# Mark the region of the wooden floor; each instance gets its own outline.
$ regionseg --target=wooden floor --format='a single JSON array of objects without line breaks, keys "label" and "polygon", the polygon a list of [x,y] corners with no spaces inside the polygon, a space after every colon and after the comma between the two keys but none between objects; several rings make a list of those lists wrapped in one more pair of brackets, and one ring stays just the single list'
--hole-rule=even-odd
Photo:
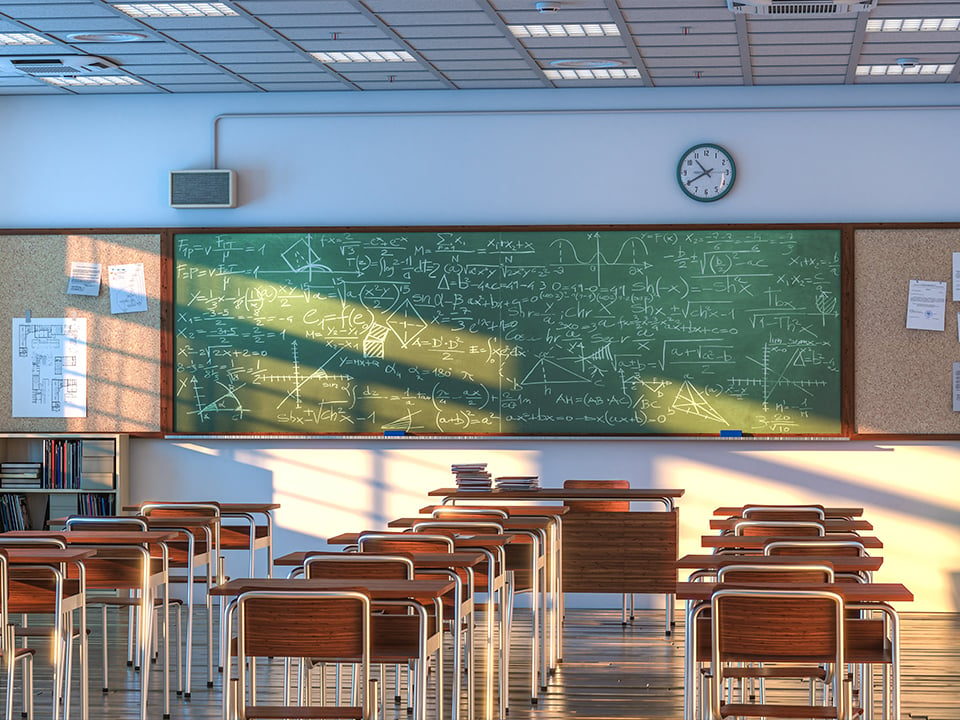
[{"label": "wooden floor", "polygon": [[[661,720],[682,719],[682,623],[669,640],[663,636],[662,613],[639,613],[635,624],[623,627],[619,611],[568,610],[565,634],[565,659],[537,706],[529,702],[526,679],[529,668],[529,655],[519,641],[514,644],[509,720],[552,720],[618,718]],[[960,615],[904,613],[902,617],[903,694],[902,707],[904,720],[960,720]],[[91,630],[90,682],[90,720],[134,720],[139,717],[138,673],[126,666],[125,646],[120,639],[123,627],[112,627],[110,692],[100,691],[101,661],[99,627]],[[206,656],[201,647],[194,664],[192,697],[189,701],[174,696],[171,707],[171,718],[218,720],[221,716],[221,697],[219,673],[213,689],[207,689]],[[37,656],[35,716],[42,719],[51,717],[49,672],[45,650]],[[151,676],[150,718],[162,718],[161,674],[155,667]],[[259,663],[263,689],[279,683],[279,664]],[[389,704],[384,715],[387,720],[406,720],[406,711]],[[518,619],[517,637],[522,637],[523,617]],[[71,719],[80,718],[75,706]]]}]

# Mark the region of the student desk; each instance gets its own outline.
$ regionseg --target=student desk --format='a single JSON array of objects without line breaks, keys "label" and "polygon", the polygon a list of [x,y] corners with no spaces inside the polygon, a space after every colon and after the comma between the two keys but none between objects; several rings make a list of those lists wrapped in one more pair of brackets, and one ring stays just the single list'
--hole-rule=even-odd
[{"label": "student desk", "polygon": [[[10,613],[50,613],[52,607],[60,606],[59,616],[54,618],[55,637],[52,641],[51,654],[55,658],[58,652],[70,652],[72,628],[64,621],[75,609],[80,611],[79,627],[81,676],[81,719],[88,720],[88,702],[87,647],[84,562],[97,555],[94,549],[66,549],[54,547],[20,547],[9,545],[4,547],[7,555],[8,573],[8,608]],[[54,691],[63,683],[65,700],[63,718],[68,719],[71,678],[65,671],[71,664],[62,660],[55,664]],[[43,578],[31,576],[30,571],[40,568],[50,573],[53,583],[52,588]],[[77,567],[77,579],[70,579],[59,569],[67,564]],[[59,717],[60,701],[55,696],[52,703],[54,720]],[[7,688],[7,693],[13,694],[13,686]],[[20,575],[18,569],[29,574]],[[6,532],[1,537],[11,537]]]},{"label": "student desk", "polygon": [[[901,583],[754,583],[678,582],[676,588],[677,599],[686,601],[686,618],[684,680],[684,720],[694,720],[698,681],[697,666],[698,640],[697,635],[698,617],[702,608],[708,608],[713,591],[723,587],[755,589],[813,590],[827,590],[841,595],[846,603],[868,604],[887,614],[893,624],[892,671],[892,692],[895,710],[894,720],[899,719],[899,642],[898,619],[896,612],[888,603],[893,602],[911,602],[914,595]],[[866,661],[860,658],[851,657],[851,662]]]},{"label": "student desk", "polygon": [[[864,531],[871,531],[875,528],[869,521],[858,519],[836,518],[827,518],[821,522],[827,535],[835,533],[848,533]],[[709,529],[723,531],[733,531],[736,524],[746,519],[738,517],[728,517],[726,518],[714,518],[709,521]],[[773,523],[778,522],[773,520],[756,520],[757,523]]]},{"label": "student desk", "polygon": [[469,510],[478,510],[491,509],[505,512],[510,519],[531,517],[548,519],[550,521],[547,531],[546,546],[551,549],[547,554],[547,564],[546,573],[549,585],[547,591],[552,599],[549,615],[549,627],[550,625],[548,656],[543,658],[541,666],[545,668],[549,667],[551,673],[555,671],[562,657],[563,592],[562,587],[562,527],[563,517],[572,510],[569,506],[554,504],[505,504],[498,502],[491,504],[429,505],[419,509],[420,514],[431,515],[440,508],[455,509],[459,507]]},{"label": "student desk", "polygon": [[[170,654],[169,649],[170,629],[168,576],[169,544],[176,539],[177,533],[169,531],[104,530],[79,530],[50,532],[41,530],[20,530],[2,534],[0,537],[45,539],[49,538],[60,540],[73,548],[90,551],[92,557],[83,569],[85,587],[102,590],[114,590],[122,588],[132,588],[140,592],[140,634],[138,638],[140,653],[138,660],[140,668],[140,717],[146,720],[153,611],[153,600],[163,590],[163,618],[164,658],[163,673],[164,717],[170,717]],[[114,574],[123,571],[110,557],[110,548],[137,548],[142,552],[143,574],[135,587],[130,586],[126,578]],[[159,567],[154,567],[149,547],[155,547],[160,552]],[[86,688],[86,653],[83,651],[83,681]],[[104,556],[103,562],[98,562],[98,548]],[[86,609],[81,613],[82,623],[86,623]],[[81,639],[81,649],[86,643],[85,631]]]},{"label": "student desk", "polygon": [[[255,577],[255,552],[260,549],[266,550],[267,560],[266,571],[267,577],[271,576],[273,565],[273,511],[280,508],[280,503],[256,502],[210,502],[219,506],[221,520],[243,522],[222,522],[220,529],[220,551],[231,550],[244,551],[249,553],[249,577]],[[140,505],[128,505],[123,507],[123,511],[128,512],[139,513]]]},{"label": "student desk", "polygon": [[[499,702],[499,718],[506,718],[508,695],[509,669],[509,604],[513,601],[509,596],[509,586],[507,578],[506,547],[517,541],[516,535],[507,533],[458,536],[452,537],[455,551],[480,552],[485,556],[487,569],[486,590],[488,597],[488,610],[486,614],[486,658],[487,662],[485,704],[485,716],[489,719],[493,717],[495,636],[496,626],[493,609],[495,596],[499,594],[500,612],[499,634],[500,640]],[[341,534],[327,539],[328,544],[339,545],[356,545],[363,533],[354,532]],[[390,532],[373,530],[366,533],[382,534]],[[394,533],[400,536],[410,537],[411,533]]]},{"label": "student desk", "polygon": [[[475,673],[474,620],[474,569],[486,560],[483,554],[466,552],[444,553],[418,552],[391,553],[409,558],[413,563],[415,572],[430,575],[449,574],[457,584],[453,606],[453,652],[452,665],[454,669],[460,668],[463,661],[462,648],[459,639],[460,630],[466,623],[467,633],[467,697],[472,699],[468,705],[468,720],[473,720],[474,714]],[[318,551],[294,551],[275,559],[275,565],[296,568],[302,567],[309,557],[343,557],[345,553]],[[462,693],[463,674],[454,670],[451,720],[459,720]]]},{"label": "student desk", "polygon": [[444,504],[479,502],[511,504],[522,502],[628,501],[634,503],[651,503],[663,505],[664,511],[597,512],[573,510],[562,517],[563,532],[561,548],[563,592],[631,594],[635,593],[664,594],[667,598],[667,634],[671,632],[673,594],[676,577],[674,565],[679,543],[679,519],[675,500],[683,496],[683,489],[597,488],[541,488],[529,490],[496,490],[482,491],[442,488],[428,492],[429,496],[442,498]]},{"label": "student desk", "polygon": [[546,689],[547,673],[556,668],[547,660],[548,616],[548,595],[551,607],[556,611],[557,605],[556,597],[552,593],[556,586],[548,576],[548,568],[556,566],[557,545],[550,541],[556,536],[551,530],[557,523],[557,518],[538,515],[517,516],[487,520],[465,515],[461,517],[436,517],[426,516],[399,518],[388,523],[389,528],[410,528],[419,523],[495,522],[509,532],[519,533],[519,542],[507,547],[507,569],[513,571],[513,587],[529,588],[532,596],[531,677],[531,700],[535,705],[538,700],[538,689]]},{"label": "student desk", "polygon": [[192,676],[195,570],[200,566],[206,567],[205,587],[205,598],[207,613],[208,676],[207,687],[213,688],[214,662],[213,639],[213,615],[210,590],[214,585],[214,576],[220,581],[219,540],[220,523],[218,517],[194,515],[187,512],[181,515],[165,513],[164,514],[140,516],[147,524],[150,530],[178,532],[178,537],[169,544],[171,566],[186,569],[185,577],[171,576],[170,581],[184,580],[186,585],[187,619],[186,660],[184,698],[191,698]]},{"label": "student desk", "polygon": [[824,556],[784,555],[769,556],[757,555],[711,554],[688,554],[678,559],[676,564],[677,570],[717,570],[723,566],[744,564],[757,565],[807,564],[815,564],[819,562],[829,562],[835,572],[851,573],[872,572],[880,569],[884,558],[876,556],[849,556],[824,554]]},{"label": "student desk", "polygon": [[828,541],[851,541],[861,543],[866,550],[883,549],[883,544],[877,537],[842,533],[835,533],[824,537],[778,535],[764,536],[705,535],[701,537],[701,546],[707,548],[713,548],[717,551],[741,549],[762,552],[766,544],[771,541],[806,542],[821,540]]},{"label": "student desk", "polygon": [[[864,508],[860,507],[823,507],[825,518],[845,518],[849,519],[861,517],[864,513]],[[713,509],[713,516],[736,517],[741,517],[746,506],[724,506]]]},{"label": "student desk", "polygon": [[[316,580],[281,578],[242,578],[229,581],[214,588],[211,592],[216,596],[234,597],[248,591],[263,590],[272,591],[357,590],[366,593],[374,603],[383,601],[416,604],[426,608],[434,608],[439,622],[442,617],[442,598],[454,590],[457,584],[452,580],[364,580],[352,579],[338,580],[320,579]],[[417,681],[418,696],[416,707],[420,709],[420,720],[425,720],[426,710],[427,658],[423,657],[418,664],[420,676]],[[229,693],[232,652],[225,654],[225,667],[223,707],[224,720],[229,720]],[[221,631],[222,647],[229,648],[231,643],[233,611],[235,607],[232,603],[226,612],[226,620]],[[382,630],[378,632],[378,622],[375,616],[371,629],[372,652],[376,656],[378,643],[389,643],[390,633]],[[438,718],[442,717],[442,685],[438,680],[437,687]]]}]

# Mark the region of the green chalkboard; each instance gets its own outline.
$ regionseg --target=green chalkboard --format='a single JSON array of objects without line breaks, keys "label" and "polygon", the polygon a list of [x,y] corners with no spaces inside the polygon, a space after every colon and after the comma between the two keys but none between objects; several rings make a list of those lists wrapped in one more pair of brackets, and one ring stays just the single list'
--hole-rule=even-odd
[{"label": "green chalkboard", "polygon": [[576,227],[535,230],[489,229],[185,233],[174,236],[175,433],[364,433],[554,435],[717,434],[724,430],[783,435],[840,433],[840,229],[787,228],[731,230]]}]

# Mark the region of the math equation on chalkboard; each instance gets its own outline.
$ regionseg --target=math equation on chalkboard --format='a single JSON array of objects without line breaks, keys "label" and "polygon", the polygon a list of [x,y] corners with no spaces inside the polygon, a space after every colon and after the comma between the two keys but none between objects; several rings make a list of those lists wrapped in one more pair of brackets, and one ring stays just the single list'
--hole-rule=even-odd
[{"label": "math equation on chalkboard", "polygon": [[744,434],[802,435],[840,433],[840,233],[838,229],[778,228],[734,230],[557,228],[539,230],[355,231],[185,233],[174,236],[174,432],[192,434],[243,433],[587,435]]}]

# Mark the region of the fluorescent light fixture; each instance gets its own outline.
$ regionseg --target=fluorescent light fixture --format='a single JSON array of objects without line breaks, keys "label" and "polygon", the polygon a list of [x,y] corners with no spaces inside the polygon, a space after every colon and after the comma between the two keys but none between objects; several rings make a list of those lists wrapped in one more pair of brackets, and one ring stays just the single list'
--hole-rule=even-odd
[{"label": "fluorescent light fixture", "polygon": [[211,17],[234,16],[239,14],[222,2],[196,2],[188,3],[175,2],[171,3],[120,3],[113,5],[116,9],[134,18],[186,17]]},{"label": "fluorescent light fixture", "polygon": [[609,69],[577,69],[543,70],[546,78],[552,80],[608,80],[641,79],[641,73],[635,68],[611,68]]},{"label": "fluorescent light fixture", "polygon": [[351,63],[416,62],[415,58],[408,51],[350,51],[346,52],[316,52],[310,53],[314,58],[325,64],[344,63]]},{"label": "fluorescent light fixture", "polygon": [[921,64],[906,66],[898,64],[886,65],[859,65],[856,69],[856,76],[888,76],[935,75],[948,75],[954,70],[954,64]]},{"label": "fluorescent light fixture", "polygon": [[508,25],[509,29],[514,36],[521,38],[566,37],[603,37],[620,36],[619,28],[613,23],[592,23],[590,24],[548,24]]},{"label": "fluorescent light fixture", "polygon": [[138,85],[143,84],[138,80],[128,76],[104,76],[90,75],[92,76],[60,77],[44,77],[39,79],[52,85],[68,87],[93,86],[115,86]]},{"label": "fluorescent light fixture", "polygon": [[960,27],[960,18],[899,18],[871,19],[867,21],[866,32],[906,32],[957,31]]},{"label": "fluorescent light fixture", "polygon": [[22,33],[17,32],[13,33],[0,33],[0,45],[40,45],[53,44],[51,41],[35,33]]}]

